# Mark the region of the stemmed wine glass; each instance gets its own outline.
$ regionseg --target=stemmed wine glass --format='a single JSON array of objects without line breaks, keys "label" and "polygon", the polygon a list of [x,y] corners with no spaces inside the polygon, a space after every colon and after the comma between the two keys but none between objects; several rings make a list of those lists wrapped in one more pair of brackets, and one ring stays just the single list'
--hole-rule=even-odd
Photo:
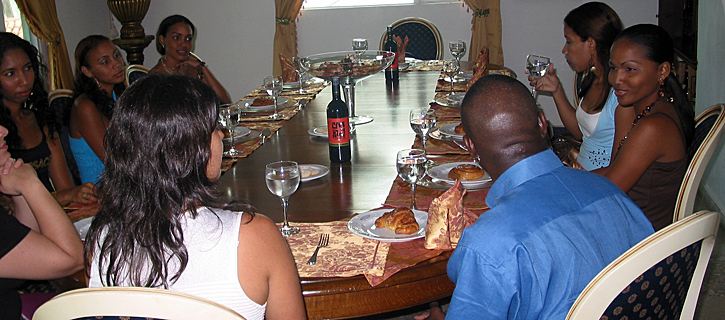
[{"label": "stemmed wine glass", "polygon": [[298,94],[307,94],[308,92],[309,91],[303,89],[303,79],[302,74],[303,76],[303,71],[301,67],[300,66],[300,60],[304,58],[302,58],[295,56],[296,57],[292,57],[292,62],[294,63],[295,67],[295,72],[296,72],[298,76],[299,86],[298,90],[295,92]]},{"label": "stemmed wine glass", "polygon": [[430,108],[426,107],[420,107],[414,109],[410,111],[410,123],[411,127],[417,134],[421,136],[423,150],[425,151],[427,143],[428,133],[434,129],[437,121],[437,117],[435,109]]},{"label": "stemmed wine glass", "polygon": [[449,61],[445,61],[443,67],[443,72],[449,77],[451,85],[451,92],[455,91],[454,90],[454,77],[458,72],[461,69],[457,60],[451,60]]},{"label": "stemmed wine glass", "polygon": [[281,76],[268,76],[264,78],[263,84],[265,89],[269,95],[273,97],[274,101],[274,113],[267,118],[272,119],[277,119],[282,118],[282,115],[278,113],[278,101],[277,97],[281,94],[283,87],[283,82]]},{"label": "stemmed wine glass", "polygon": [[466,53],[466,43],[462,40],[455,40],[457,41],[453,41],[449,42],[449,48],[451,53],[454,57],[458,63],[459,67],[460,65],[460,60],[462,56]]},{"label": "stemmed wine glass", "polygon": [[427,167],[426,165],[427,159],[425,151],[420,149],[406,149],[398,152],[396,161],[398,174],[402,179],[411,185],[411,209],[416,209],[415,193],[417,182],[421,180],[425,176]]},{"label": "stemmed wine glass", "polygon": [[368,49],[368,43],[367,39],[361,38],[356,38],[352,40],[352,49],[355,51],[358,58],[359,59],[362,54]]},{"label": "stemmed wine glass", "polygon": [[[527,55],[526,64],[526,68],[530,76],[537,80],[546,75],[550,64],[550,58],[542,56],[536,55]],[[536,99],[536,87],[535,84],[532,88],[532,94]]]},{"label": "stemmed wine glass", "polygon": [[221,104],[219,110],[220,114],[220,118],[224,127],[228,129],[230,134],[231,146],[229,150],[223,153],[226,156],[233,156],[242,153],[236,149],[235,146],[236,126],[237,128],[239,117],[240,111],[237,104]]},{"label": "stemmed wine glass", "polygon": [[296,234],[300,231],[299,227],[290,226],[288,220],[287,212],[288,206],[288,199],[298,188],[300,181],[300,173],[298,164],[293,161],[278,161],[266,165],[265,172],[265,179],[268,190],[273,194],[281,198],[283,210],[283,224],[279,229],[283,236],[287,237]]}]

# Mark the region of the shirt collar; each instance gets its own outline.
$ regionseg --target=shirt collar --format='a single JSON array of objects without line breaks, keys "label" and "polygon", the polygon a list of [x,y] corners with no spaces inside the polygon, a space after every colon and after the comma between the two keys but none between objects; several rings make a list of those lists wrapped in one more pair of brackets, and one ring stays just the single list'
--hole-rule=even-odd
[{"label": "shirt collar", "polygon": [[509,168],[494,182],[486,198],[486,203],[490,208],[494,208],[499,202],[502,197],[506,195],[509,191],[523,183],[536,177],[550,172],[563,165],[559,158],[556,156],[552,150],[548,149],[520,161]]}]

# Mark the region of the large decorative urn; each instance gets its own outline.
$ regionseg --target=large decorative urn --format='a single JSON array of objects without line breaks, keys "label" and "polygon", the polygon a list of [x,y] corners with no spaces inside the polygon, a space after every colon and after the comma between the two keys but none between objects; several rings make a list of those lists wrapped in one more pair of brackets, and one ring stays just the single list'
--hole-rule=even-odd
[{"label": "large decorative urn", "polygon": [[155,37],[152,35],[146,35],[143,27],[141,23],[149,8],[151,0],[107,0],[107,4],[112,14],[120,21],[122,25],[120,38],[114,39],[113,42],[127,52],[127,59],[130,64],[143,64],[144,58],[143,51],[151,42]]}]

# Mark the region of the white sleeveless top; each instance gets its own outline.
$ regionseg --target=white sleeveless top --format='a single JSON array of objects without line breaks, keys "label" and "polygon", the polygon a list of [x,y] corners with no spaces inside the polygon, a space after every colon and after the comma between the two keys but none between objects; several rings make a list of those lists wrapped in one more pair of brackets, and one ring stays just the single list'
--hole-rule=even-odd
[{"label": "white sleeveless top", "polygon": [[[196,219],[192,219],[188,213],[182,223],[182,228],[189,259],[186,268],[177,281],[170,286],[170,290],[176,291],[193,295],[215,302],[230,308],[249,320],[257,319],[264,320],[267,303],[260,305],[249,298],[242,289],[238,279],[237,251],[239,230],[242,213],[203,207],[199,209]],[[95,254],[91,266],[91,275],[88,287],[102,287],[101,279],[105,279],[105,274],[99,275],[97,254]],[[173,274],[177,267],[172,263],[169,274]],[[128,281],[122,281],[124,286],[128,285]]]}]

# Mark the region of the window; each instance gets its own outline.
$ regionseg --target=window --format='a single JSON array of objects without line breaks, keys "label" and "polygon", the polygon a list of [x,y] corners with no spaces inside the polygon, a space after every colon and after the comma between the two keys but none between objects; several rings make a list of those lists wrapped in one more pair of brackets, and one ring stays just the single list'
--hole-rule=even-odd
[{"label": "window", "polygon": [[20,12],[14,0],[2,0],[5,27],[5,31],[13,33],[24,39],[28,40],[30,39],[25,37],[26,33],[29,35],[29,32],[25,32],[28,28],[24,21]]},{"label": "window", "polygon": [[443,2],[442,3],[459,1],[461,0],[306,0],[303,5],[303,9],[326,8],[370,6],[385,5],[414,4],[426,3]]}]

